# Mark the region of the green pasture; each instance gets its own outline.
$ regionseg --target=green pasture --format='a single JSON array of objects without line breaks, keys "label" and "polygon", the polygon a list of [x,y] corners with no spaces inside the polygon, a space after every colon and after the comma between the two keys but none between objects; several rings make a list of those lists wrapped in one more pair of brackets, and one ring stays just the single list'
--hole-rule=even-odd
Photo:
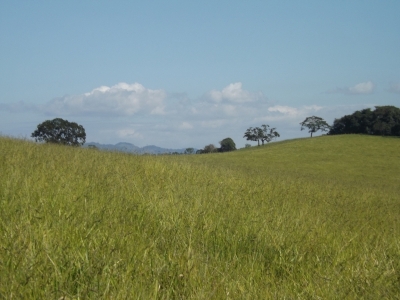
[{"label": "green pasture", "polygon": [[345,135],[291,140],[227,153],[169,156],[141,156],[29,142],[0,136],[0,299],[397,299],[400,295],[400,139],[355,135]]}]

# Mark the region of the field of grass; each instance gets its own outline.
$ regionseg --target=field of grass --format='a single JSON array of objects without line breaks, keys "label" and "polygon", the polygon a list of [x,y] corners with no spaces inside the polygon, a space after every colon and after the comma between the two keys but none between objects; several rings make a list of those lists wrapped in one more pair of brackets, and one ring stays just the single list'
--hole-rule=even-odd
[{"label": "field of grass", "polygon": [[7,299],[350,299],[395,299],[400,297],[400,139],[353,135],[293,140],[221,154],[174,156],[141,156],[51,145],[41,145],[0,136],[0,298]]}]

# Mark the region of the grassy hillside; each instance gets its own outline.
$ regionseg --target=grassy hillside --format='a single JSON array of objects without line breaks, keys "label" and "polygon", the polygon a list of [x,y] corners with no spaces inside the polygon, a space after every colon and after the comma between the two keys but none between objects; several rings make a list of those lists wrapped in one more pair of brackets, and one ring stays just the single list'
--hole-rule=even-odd
[{"label": "grassy hillside", "polygon": [[61,297],[89,299],[257,299],[280,298],[400,298],[400,177],[400,139],[363,136],[327,136],[318,138],[288,141],[224,154],[152,157],[100,152],[93,150],[35,144],[7,138],[0,139],[0,299],[57,299]]}]

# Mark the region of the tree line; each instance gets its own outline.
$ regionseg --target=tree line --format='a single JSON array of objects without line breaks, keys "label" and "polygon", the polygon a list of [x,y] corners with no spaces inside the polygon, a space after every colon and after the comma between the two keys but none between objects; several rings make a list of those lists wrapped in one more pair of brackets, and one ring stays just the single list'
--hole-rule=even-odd
[{"label": "tree line", "polygon": [[[307,129],[311,137],[318,131],[324,132],[328,131],[328,135],[345,134],[364,134],[388,136],[400,136],[400,109],[394,106],[376,106],[374,111],[369,108],[361,110],[334,120],[332,127],[323,118],[316,116],[307,117],[301,124],[301,130]],[[86,132],[82,125],[59,118],[51,120],[47,120],[37,126],[37,129],[30,135],[38,142],[54,143],[72,146],[80,146],[84,144],[86,140]],[[256,141],[260,147],[260,141],[263,146],[266,141],[267,143],[281,136],[274,127],[264,124],[259,127],[249,127],[245,132],[243,137],[250,141]],[[228,137],[219,142],[221,147],[216,147],[212,144],[207,145],[202,149],[196,151],[196,154],[212,153],[219,152],[227,152],[236,150],[236,145],[232,139]],[[194,154],[194,148],[187,148],[184,154]],[[251,146],[246,143],[246,147]]]}]

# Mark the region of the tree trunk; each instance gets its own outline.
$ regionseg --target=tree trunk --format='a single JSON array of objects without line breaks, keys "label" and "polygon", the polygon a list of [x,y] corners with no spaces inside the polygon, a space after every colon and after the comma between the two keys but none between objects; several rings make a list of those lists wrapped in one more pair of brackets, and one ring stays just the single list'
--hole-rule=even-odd
[{"label": "tree trunk", "polygon": [[313,131],[312,133],[311,131],[311,139],[312,137]]}]

